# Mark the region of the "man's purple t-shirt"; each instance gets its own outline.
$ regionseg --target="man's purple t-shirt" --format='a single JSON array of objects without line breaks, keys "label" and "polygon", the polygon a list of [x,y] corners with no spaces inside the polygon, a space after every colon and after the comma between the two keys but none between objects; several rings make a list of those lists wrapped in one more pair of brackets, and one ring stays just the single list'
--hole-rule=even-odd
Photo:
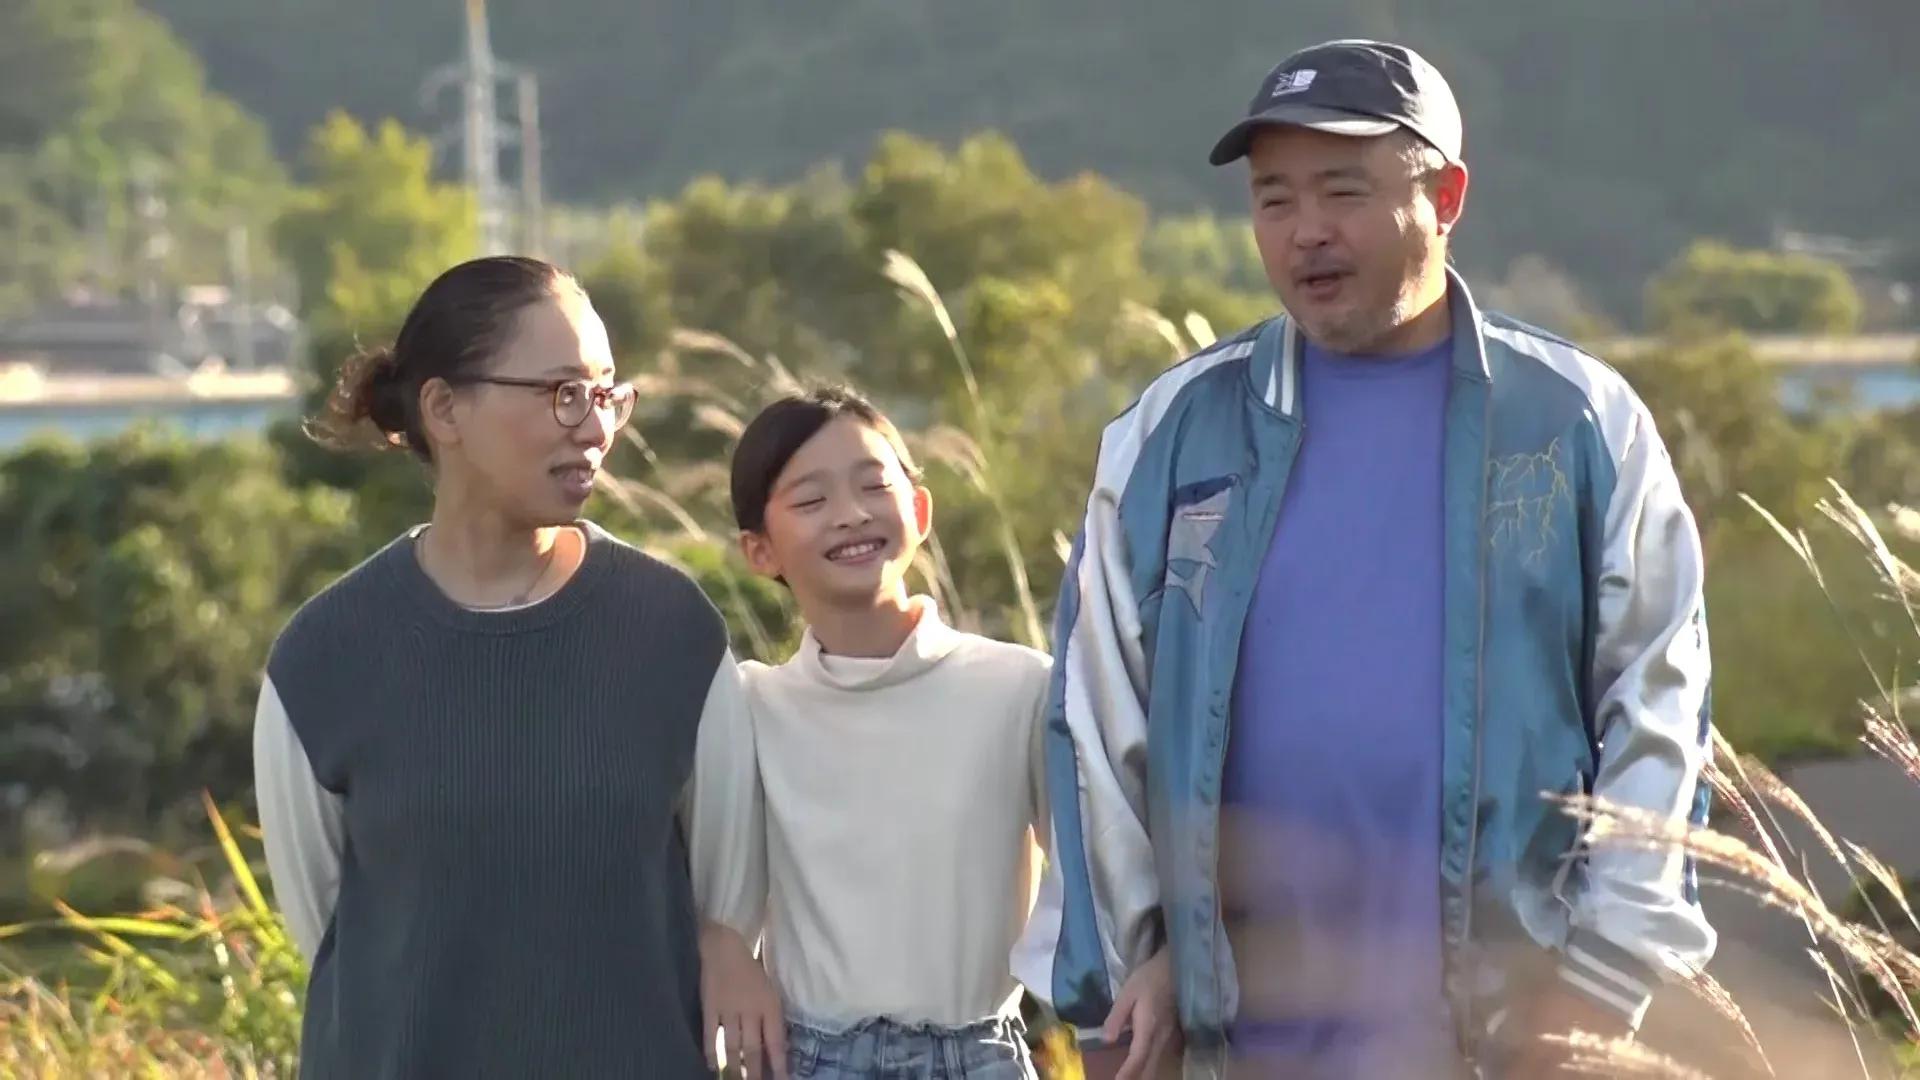
[{"label": "man's purple t-shirt", "polygon": [[1230,1036],[1237,1051],[1295,1062],[1276,1076],[1442,1075],[1453,1041],[1442,989],[1439,862],[1443,622],[1443,449],[1451,341],[1415,355],[1391,358],[1339,356],[1307,345],[1302,354],[1303,436],[1252,600],[1242,641],[1223,787],[1223,897],[1241,988],[1239,1017]]}]

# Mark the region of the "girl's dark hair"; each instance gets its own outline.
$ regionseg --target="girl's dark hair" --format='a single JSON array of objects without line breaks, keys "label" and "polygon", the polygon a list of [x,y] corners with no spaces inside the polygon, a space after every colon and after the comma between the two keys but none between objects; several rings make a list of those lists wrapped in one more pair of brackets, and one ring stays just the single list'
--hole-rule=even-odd
[{"label": "girl's dark hair", "polygon": [[847,386],[829,386],[789,395],[765,407],[747,426],[738,441],[732,460],[730,490],[736,522],[742,531],[764,532],[766,508],[778,478],[800,448],[833,420],[845,416],[856,418],[886,437],[908,477],[917,485],[923,476],[895,425],[866,398]]},{"label": "girl's dark hair", "polygon": [[[323,411],[307,427],[318,440],[339,447],[365,445],[404,446],[424,461],[432,460],[419,415],[420,389],[428,380],[476,370],[497,354],[511,336],[516,317],[526,307],[580,286],[567,272],[541,260],[515,256],[484,257],[456,265],[436,278],[415,302],[392,346],[361,350],[343,363]],[[368,440],[368,425],[378,431],[378,439]]]}]

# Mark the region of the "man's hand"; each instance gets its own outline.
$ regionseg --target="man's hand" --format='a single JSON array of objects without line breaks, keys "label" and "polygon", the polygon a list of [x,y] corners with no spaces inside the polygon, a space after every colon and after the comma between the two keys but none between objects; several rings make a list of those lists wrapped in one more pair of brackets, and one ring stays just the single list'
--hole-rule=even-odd
[{"label": "man's hand", "polygon": [[1165,945],[1127,979],[1104,1026],[1103,1037],[1108,1044],[1117,1043],[1125,1033],[1131,1032],[1130,1046],[1114,1080],[1149,1080],[1160,1075],[1168,1053],[1177,1051],[1183,1041],[1178,1022],[1170,952]]},{"label": "man's hand", "polygon": [[1595,1003],[1555,978],[1530,996],[1509,1021],[1513,1025],[1514,1053],[1505,1075],[1516,1079],[1573,1075],[1564,1070],[1574,1056],[1572,1048],[1561,1042],[1550,1041],[1543,1036],[1565,1036],[1577,1031],[1608,1039],[1627,1037],[1633,1033],[1626,1017]]},{"label": "man's hand", "polygon": [[[787,1052],[783,1011],[779,997],[763,965],[752,954],[751,947],[736,930],[715,922],[704,923],[699,944],[701,967],[701,997],[708,1064],[716,1072],[732,1066],[744,1080],[762,1076],[763,1061],[770,1064],[771,1075],[778,1080],[787,1080]],[[725,1061],[720,1060],[715,1035],[725,1030]]]}]

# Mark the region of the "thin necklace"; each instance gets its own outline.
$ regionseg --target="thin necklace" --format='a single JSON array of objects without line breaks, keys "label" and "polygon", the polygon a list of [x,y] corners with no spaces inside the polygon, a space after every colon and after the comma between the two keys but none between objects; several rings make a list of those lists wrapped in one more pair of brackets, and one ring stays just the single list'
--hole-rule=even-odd
[{"label": "thin necklace", "polygon": [[[554,562],[557,549],[559,545],[557,540],[548,549],[544,555],[537,574],[518,594],[503,603],[487,605],[461,605],[476,611],[495,611],[509,609],[525,605],[530,599],[538,585],[544,580]],[[418,557],[424,566],[425,552],[424,543],[417,544]],[[424,541],[424,530],[421,539]]]},{"label": "thin necklace", "polygon": [[558,543],[556,542],[547,551],[536,575],[521,592],[503,604],[488,606],[479,610],[497,610],[518,607],[528,603],[536,588],[543,582],[555,560]]}]

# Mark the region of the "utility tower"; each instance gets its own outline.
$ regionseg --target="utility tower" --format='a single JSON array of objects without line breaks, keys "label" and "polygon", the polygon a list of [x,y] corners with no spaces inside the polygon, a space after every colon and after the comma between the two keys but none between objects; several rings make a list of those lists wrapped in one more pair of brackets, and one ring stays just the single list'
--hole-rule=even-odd
[{"label": "utility tower", "polygon": [[[435,69],[422,86],[423,104],[430,110],[448,87],[461,87],[462,115],[457,131],[462,150],[463,179],[476,197],[480,255],[503,254],[515,250],[538,255],[544,242],[537,79],[534,73],[497,60],[492,50],[485,0],[465,0],[465,48],[463,61]],[[518,215],[512,213],[513,193],[501,175],[502,148],[510,145],[519,147]],[[518,114],[513,123],[501,119],[498,92],[501,83],[512,83]],[[450,129],[434,140],[441,147],[454,135]],[[517,238],[512,226],[518,216]]]}]

